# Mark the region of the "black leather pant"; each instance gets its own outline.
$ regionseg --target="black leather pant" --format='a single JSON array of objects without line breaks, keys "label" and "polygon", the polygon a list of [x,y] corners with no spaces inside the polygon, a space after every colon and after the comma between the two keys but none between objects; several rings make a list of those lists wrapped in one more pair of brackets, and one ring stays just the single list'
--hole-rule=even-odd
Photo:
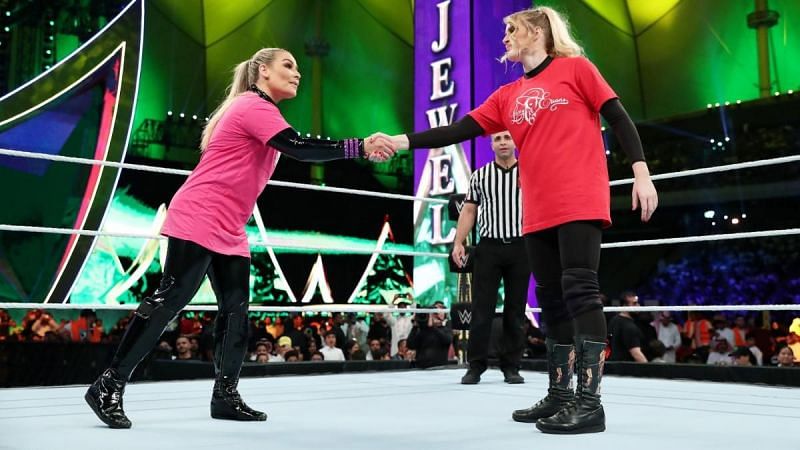
[{"label": "black leather pant", "polygon": [[142,302],[130,322],[110,366],[127,379],[141,361],[153,348],[166,327],[191,300],[198,290],[205,276],[208,275],[217,299],[219,311],[216,318],[214,334],[215,346],[214,359],[216,375],[237,379],[247,349],[250,259],[246,257],[218,254],[190,241],[169,237],[166,260],[160,285],[156,292]]}]

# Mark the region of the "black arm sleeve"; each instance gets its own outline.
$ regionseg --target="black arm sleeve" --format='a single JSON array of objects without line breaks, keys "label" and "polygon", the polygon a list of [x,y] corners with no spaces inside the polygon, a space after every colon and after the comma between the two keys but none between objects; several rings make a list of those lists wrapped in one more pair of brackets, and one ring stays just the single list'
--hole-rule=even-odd
[{"label": "black arm sleeve", "polygon": [[645,161],[643,150],[640,138],[634,124],[619,99],[615,98],[604,103],[600,110],[602,116],[610,126],[626,155],[632,164],[639,161]]},{"label": "black arm sleeve", "polygon": [[322,162],[340,159],[351,159],[363,156],[364,140],[357,139],[335,140],[318,139],[302,137],[299,133],[292,128],[286,128],[270,139],[267,143],[282,153],[298,160],[308,162]]},{"label": "black arm sleeve", "polygon": [[434,128],[422,132],[412,133],[408,135],[410,149],[419,148],[439,148],[483,135],[484,131],[478,123],[470,116],[466,116],[452,124],[447,126]]}]

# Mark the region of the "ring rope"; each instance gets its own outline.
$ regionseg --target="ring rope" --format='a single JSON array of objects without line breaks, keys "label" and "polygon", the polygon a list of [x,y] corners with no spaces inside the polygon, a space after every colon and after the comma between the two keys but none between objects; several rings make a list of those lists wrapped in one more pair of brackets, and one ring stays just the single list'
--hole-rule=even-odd
[{"label": "ring rope", "polygon": [[[137,164],[105,161],[76,157],[72,157],[14,150],[0,148],[0,155],[15,157],[77,163],[88,165],[95,165],[157,173],[188,176],[192,172],[187,170]],[[269,180],[268,186],[288,187],[316,191],[320,191],[359,195],[391,199],[419,201],[431,203],[448,204],[448,200],[399,194],[377,192],[355,189],[327,186],[323,186],[276,180]]]},{"label": "ring rope", "polygon": [[[313,246],[294,244],[277,244],[261,241],[250,241],[249,245],[260,247],[294,249],[315,250],[346,251],[349,253],[369,255],[375,254],[405,256],[422,256],[436,258],[449,258],[449,254],[441,253],[411,251],[399,250],[382,250],[358,249],[324,246]],[[77,230],[66,228],[61,228],[30,226],[12,225],[0,224],[0,231],[13,231],[39,233],[49,233],[69,235],[78,235],[98,237],[103,236],[133,238],[167,240],[166,236],[136,233],[95,231],[89,230]]]},{"label": "ring rope", "polygon": [[[385,313],[405,312],[410,313],[445,313],[451,310],[447,308],[398,308],[393,306],[383,305],[348,304],[323,304],[319,305],[295,306],[267,306],[249,305],[249,312],[306,312],[310,313],[329,312]],[[800,311],[800,304],[773,304],[769,305],[696,305],[604,307],[603,312],[651,312],[668,311],[672,312],[695,311]],[[7,309],[43,309],[48,310],[59,309],[63,310],[76,309],[117,310],[134,310],[140,305],[136,304],[82,304],[60,303],[8,303],[0,303],[0,308]],[[193,305],[189,304],[182,310],[201,311],[218,311],[217,305]],[[540,313],[542,308],[527,308],[526,312]],[[502,308],[498,308],[495,312],[502,312]]]},{"label": "ring rope", "polygon": [[[651,175],[652,181],[685,177],[704,174],[730,171],[742,169],[782,164],[800,161],[800,155],[793,155],[784,157],[771,158],[746,162],[695,169]],[[618,186],[633,183],[634,178],[628,178],[611,181],[610,186]]]},{"label": "ring rope", "polygon": [[[604,249],[687,243],[768,237],[795,235],[800,234],[800,228],[770,230],[750,232],[726,233],[711,235],[656,239],[607,243],[600,245]],[[100,236],[121,237],[165,240],[165,236],[134,233],[111,232],[84,230],[75,230],[67,228],[58,228],[0,224],[0,231],[15,231],[40,233],[73,234],[92,236]],[[426,252],[378,250],[355,250],[347,248],[302,246],[294,244],[273,244],[262,241],[251,241],[250,245],[277,248],[336,250],[345,250],[351,253],[368,254],[386,254],[404,256],[424,256],[438,258],[448,258],[449,254]]]},{"label": "ring rope", "polygon": [[[111,162],[84,158],[53,155],[0,148],[0,155],[85,164],[106,166],[159,173],[187,175],[192,171],[137,164]],[[746,162],[651,175],[652,181],[678,178],[711,173],[717,173],[742,169],[790,163],[800,161],[800,155],[793,155],[783,157],[771,158]],[[446,204],[447,200],[377,192],[335,187],[313,185],[273,180],[269,180],[270,185],[312,190],[318,190],[351,194]],[[634,177],[610,181],[610,187],[634,183]]]}]

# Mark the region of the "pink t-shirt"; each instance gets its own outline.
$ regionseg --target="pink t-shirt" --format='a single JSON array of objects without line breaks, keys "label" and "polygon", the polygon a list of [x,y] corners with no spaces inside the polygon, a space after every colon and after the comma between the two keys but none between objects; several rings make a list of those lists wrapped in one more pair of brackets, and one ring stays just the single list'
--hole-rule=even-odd
[{"label": "pink t-shirt", "polygon": [[279,152],[266,144],[277,133],[290,127],[275,105],[262,99],[256,93],[246,92],[235,100],[217,123],[210,141],[197,166],[170,202],[166,219],[161,234],[194,242],[216,253],[249,257],[250,253],[244,226],[251,216],[257,199],[273,173]]}]

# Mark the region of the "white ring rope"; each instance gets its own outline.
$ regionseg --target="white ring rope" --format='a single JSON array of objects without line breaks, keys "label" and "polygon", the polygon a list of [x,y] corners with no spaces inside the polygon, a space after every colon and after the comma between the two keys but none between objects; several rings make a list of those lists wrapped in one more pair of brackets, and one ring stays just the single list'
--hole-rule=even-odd
[{"label": "white ring rope", "polygon": [[[449,254],[441,253],[411,251],[399,250],[377,250],[345,248],[324,246],[313,246],[293,244],[279,244],[261,241],[250,241],[249,245],[261,247],[329,251],[346,251],[347,253],[371,255],[374,254],[379,254],[403,256],[422,256],[436,258],[449,258]],[[135,233],[94,231],[90,230],[77,230],[66,228],[43,227],[0,224],[0,231],[11,231],[41,233],[48,233],[70,235],[78,235],[99,237],[102,236],[149,239],[167,240],[166,236]]]},{"label": "white ring rope", "polygon": [[[84,158],[45,154],[0,148],[0,155],[15,157],[77,163],[88,165],[95,165],[158,173],[188,176],[192,172],[187,170],[137,164],[97,160]],[[444,204],[448,204],[448,200],[399,194],[386,193],[329,186],[322,186],[275,180],[269,180],[268,186],[288,187],[316,191],[320,191],[359,195],[391,199],[408,200]]]},{"label": "white ring rope", "polygon": [[[742,169],[782,164],[800,161],[800,155],[791,155],[793,156],[779,157],[726,165],[715,166],[704,168],[680,171],[651,175],[653,181],[691,176],[712,173],[717,173]],[[616,180],[610,182],[610,186],[615,186],[629,184],[633,183],[633,178]]]},{"label": "white ring rope", "polygon": [[656,239],[633,241],[626,241],[601,244],[601,248],[607,249],[612,248],[619,248],[658,245],[699,242],[728,240],[754,238],[781,236],[793,235],[800,234],[800,228],[791,228],[789,229],[784,229],[750,232],[728,233],[686,237]]},{"label": "white ring rope", "polygon": [[[686,243],[741,239],[795,235],[800,234],[800,228],[733,233],[685,237],[656,239],[607,243],[600,245],[605,249]],[[167,239],[163,236],[133,233],[95,231],[87,230],[75,230],[67,228],[58,228],[0,224],[0,231],[11,231],[41,233],[68,234],[73,234],[91,236],[104,236],[149,239]],[[329,250],[333,251],[338,250],[362,254],[384,254],[404,256],[422,256],[438,258],[448,258],[449,254],[441,253],[409,251],[374,250],[356,250],[348,248],[306,246],[293,244],[273,244],[262,241],[252,241],[249,245],[279,248],[310,249]]]},{"label": "white ring rope", "polygon": [[[384,313],[395,313],[399,312],[414,313],[448,313],[450,309],[426,308],[398,308],[393,306],[383,305],[349,304],[323,304],[319,305],[295,306],[266,306],[250,305],[249,312],[292,312],[315,313],[325,312]],[[673,312],[690,311],[800,311],[800,304],[772,304],[768,305],[700,305],[603,307],[603,312],[648,312],[669,311]],[[9,309],[27,309],[60,310],[83,309],[106,310],[134,310],[140,305],[136,304],[82,304],[60,303],[0,303],[0,308]],[[189,311],[217,311],[217,305],[190,305],[182,309]],[[540,313],[542,308],[527,308],[526,312]],[[496,312],[503,312],[500,307]]]},{"label": "white ring rope", "polygon": [[[191,171],[138,164],[112,162],[83,158],[54,155],[0,148],[0,155],[16,157],[78,163],[89,165],[96,165],[168,174],[190,175]],[[711,173],[717,173],[750,168],[784,164],[800,161],[800,155],[784,156],[746,162],[651,175],[653,181],[686,177]],[[325,186],[320,186],[282,181],[270,180],[270,185],[303,189],[353,194],[359,195],[447,204],[447,200],[413,196]],[[633,177],[611,181],[610,186],[624,185],[633,183]]]}]

